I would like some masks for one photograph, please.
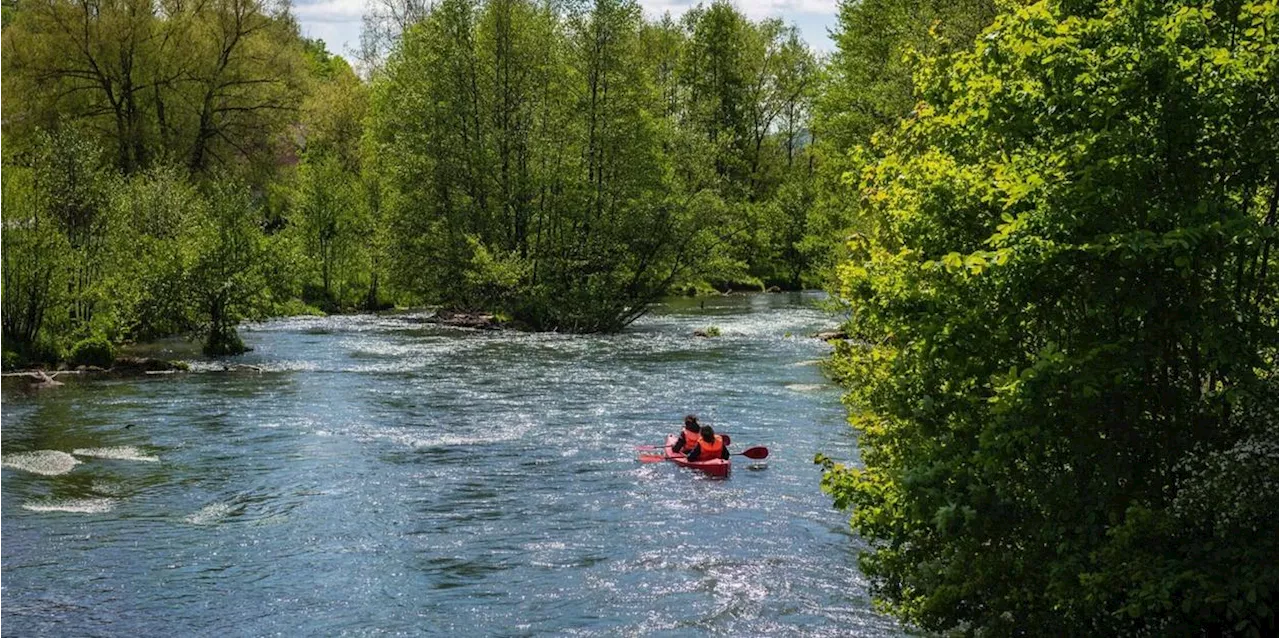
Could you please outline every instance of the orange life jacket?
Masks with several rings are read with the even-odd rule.
[[[699,439],[699,451],[697,457],[697,461],[706,461],[721,458],[724,447],[723,438],[719,435],[714,435],[714,442],[708,442],[703,439]]]
[[[682,441],[681,452],[687,452],[693,449],[698,444],[701,439],[700,435],[694,435],[688,430],[682,430],[679,439]]]

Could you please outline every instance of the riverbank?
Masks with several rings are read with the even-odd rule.
[[[25,354],[12,350],[4,349],[0,371],[6,377],[28,377],[40,373],[76,374],[90,376],[116,376],[173,371],[183,365],[183,361],[199,354],[194,348],[180,358],[156,357],[149,345],[162,342],[173,343],[176,338],[195,343],[196,336],[169,335],[143,341],[110,341],[100,337],[65,345],[45,344]],[[534,331],[530,325],[497,310],[479,311],[426,306],[421,307],[399,306],[387,303],[373,313],[378,314],[427,311],[423,321],[449,327],[489,330]],[[774,286],[765,289],[750,283],[723,284],[723,291],[703,282],[674,288],[671,297],[703,300],[736,295],[763,293],[775,294],[804,292],[800,290],[787,290]],[[251,319],[257,322],[298,317],[320,317],[369,314],[368,310],[353,307],[327,313],[315,305],[295,299],[279,305],[278,312]],[[88,356],[79,356],[82,349],[92,353]]]

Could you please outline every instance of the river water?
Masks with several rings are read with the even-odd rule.
[[[194,373],[129,380],[80,382],[31,394],[7,382],[3,397],[3,628],[5,635],[687,635],[899,635],[897,624],[871,610],[866,581],[854,564],[860,543],[820,489],[814,452],[852,461],[857,453],[839,398],[815,364],[830,348],[806,335],[834,323],[809,294],[759,294],[663,304],[620,335],[599,336],[481,332],[434,327],[415,314],[286,319],[245,326],[241,332],[254,352],[236,359],[263,370],[228,372],[196,357]],[[660,442],[690,411],[732,436],[734,450],[764,444],[771,452],[766,465],[738,457],[729,480],[714,480],[668,463],[638,464],[634,446]],[[715,325],[723,336],[694,339],[692,330]]]

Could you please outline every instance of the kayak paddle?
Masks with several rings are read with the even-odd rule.
[[[761,460],[767,458],[769,454],[768,448],[763,446],[749,447],[741,453],[734,453],[729,456],[745,456],[748,458],[756,460]]]
[[[740,453],[733,453],[729,456],[743,456],[755,460],[762,460],[767,458],[769,454],[768,448],[763,446],[756,446],[748,448]],[[640,458],[642,462],[655,462],[666,459],[664,455],[642,455]],[[658,450],[664,449],[657,446],[635,446],[639,449]]]

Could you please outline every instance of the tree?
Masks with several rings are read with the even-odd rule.
[[[210,10],[196,13],[193,48],[196,53],[188,70],[192,87],[190,98],[196,106],[194,127],[186,133],[193,137],[189,147],[189,164],[193,171],[203,171],[209,167],[211,158],[226,162],[233,153],[246,161],[257,162],[260,170],[274,165],[276,136],[282,133],[297,107],[302,92],[299,85],[302,80],[300,43],[296,25],[288,14],[287,5],[273,10],[265,0],[210,0]]]
[[[67,120],[105,149],[114,149],[113,166],[128,175],[159,163],[182,161],[196,172],[204,172],[214,160],[225,166],[252,165],[249,176],[259,179],[273,170],[280,141],[302,94],[300,37],[286,6],[271,6],[264,0],[214,0],[194,4],[165,0],[38,0],[18,4],[3,35],[6,133],[25,147],[42,131],[57,128],[59,119]]]
[[[387,209],[395,240],[392,273],[398,286],[438,303],[461,309],[500,309],[536,328],[589,332],[619,329],[637,317],[697,262],[691,249],[704,231],[685,184],[671,177],[678,132],[661,117],[668,104],[653,82],[662,78],[642,55],[648,45],[636,3],[602,0],[563,13],[523,0],[495,0],[477,7],[467,2],[443,2],[432,9],[395,50],[375,90],[372,137],[391,176],[377,200]],[[668,48],[668,65],[676,59]]]
[[[11,167],[3,172],[4,223],[3,278],[3,336],[6,352],[14,352],[19,360],[57,359],[57,352],[41,346],[46,324],[63,299],[62,261],[66,251],[65,239],[56,229],[40,199],[31,170]],[[6,353],[4,366],[8,368],[14,363]]]
[[[813,53],[803,41],[795,27],[785,30],[785,38],[781,44],[774,83],[779,105],[780,131],[783,148],[786,154],[786,169],[793,169],[801,154],[812,156],[803,149],[812,142],[812,133],[808,129],[818,78],[818,63]],[[814,167],[810,160],[804,168],[811,175]],[[802,139],[808,133],[810,140]]]
[[[361,146],[365,128],[364,123],[369,107],[369,87],[361,81],[343,58],[327,53],[321,40],[307,40],[304,44],[310,63],[309,84],[298,118],[301,154],[322,153],[336,157],[343,171],[357,173],[361,170],[363,150]]]
[[[712,188],[730,212],[710,275],[715,285],[760,287],[767,284],[798,285],[799,280],[789,275],[801,254],[784,239],[792,226],[792,214],[803,212],[799,220],[806,219],[810,198],[791,198],[785,205],[776,201],[785,182],[806,191],[801,182],[812,180],[811,172],[793,173],[795,160],[810,139],[807,106],[818,69],[813,55],[794,29],[777,20],[750,21],[730,3],[716,2],[687,11],[682,21],[686,33],[679,70],[678,151],[681,159],[677,175],[692,190]]]
[[[107,237],[111,223],[107,198],[114,187],[114,177],[101,166],[98,149],[70,129],[63,129],[54,134],[41,134],[32,162],[36,206],[43,208],[43,212],[66,243],[67,253],[62,260],[67,279],[67,326],[76,337],[86,337],[96,312],[101,308],[105,291],[100,286],[109,249]]]
[[[5,75],[17,79],[6,81],[6,90],[16,90],[27,103],[10,102],[10,111],[30,112],[33,117],[19,119],[22,124],[50,128],[60,116],[102,124],[110,130],[115,142],[117,166],[128,173],[145,164],[152,149],[147,146],[144,101],[155,80],[145,65],[151,57],[174,53],[163,49],[169,38],[158,29],[153,0],[120,0],[108,2],[40,0],[19,5],[11,25],[5,29]]]
[[[307,156],[306,177],[322,155],[341,168],[323,164],[329,182],[311,184],[311,199],[339,204],[334,224],[315,224],[317,268],[328,298],[331,284],[362,285],[369,279],[359,238],[373,238],[380,218],[355,203],[353,176],[360,174],[367,91],[344,61],[325,52],[321,41],[303,41],[286,5],[265,0],[215,0],[190,4],[165,0],[36,0],[5,7],[3,41],[5,124],[6,224],[4,318],[6,361],[56,362],[72,343],[146,339],[202,328],[209,332],[211,352],[236,352],[235,321],[247,314],[282,308],[310,272],[281,250],[287,246],[288,193],[296,157]],[[256,286],[270,269],[270,291]],[[230,199],[211,204],[201,192]]]
[[[18,0],[0,0],[0,29],[8,27],[10,22],[13,22],[13,15],[18,12]]]
[[[393,52],[409,29],[425,18],[429,11],[430,3],[419,0],[368,0],[362,19],[362,29],[360,41],[359,61],[367,78],[381,73],[389,55]]]
[[[236,326],[242,318],[257,311],[263,303],[266,289],[265,269],[268,246],[256,222],[256,208],[246,187],[231,179],[212,181],[205,204],[197,208],[182,236],[184,261],[190,298],[206,338],[203,351],[211,356],[236,355],[248,350],[236,332]]]
[[[813,127],[817,141],[815,152],[817,159],[815,200],[806,224],[808,228],[803,251],[808,262],[819,272],[834,273],[837,261],[844,257],[844,241],[853,227],[855,211],[847,204],[844,176],[858,167],[850,163],[850,150],[870,143],[876,132],[891,132],[903,119],[910,118],[916,105],[912,76],[918,57],[944,55],[971,49],[976,36],[991,23],[997,13],[995,0],[843,0],[839,5],[838,25],[832,34],[838,48],[826,62],[823,84],[814,101]]]
[[[1276,356],[1277,51],[1275,2],[1215,4],[1114,0],[1093,4],[1045,1],[1012,10],[998,19],[969,52],[926,59],[920,71],[921,100],[912,119],[855,158],[860,232],[850,240],[854,258],[840,265],[841,297],[850,305],[850,344],[839,347],[831,368],[849,387],[850,421],[860,430],[864,467],[842,467],[827,460],[823,483],[838,505],[853,507],[852,525],[872,546],[859,560],[884,607],[929,631],[961,630],[996,635],[1269,635],[1276,632],[1277,559]]]
[[[475,47],[476,14],[471,3],[459,0],[445,0],[406,33],[390,57],[385,75],[375,84],[371,117],[372,144],[386,169],[391,192],[384,198],[393,239],[391,274],[396,285],[427,300],[463,307],[470,305],[465,287],[457,286],[471,257],[466,235],[484,236],[487,227],[489,194],[486,181],[491,174],[484,162],[484,120],[479,101],[479,70]]]
[[[570,66],[582,83],[577,85],[571,109],[578,153],[572,184],[576,197],[561,201],[553,214],[557,233],[541,246],[537,255],[540,278],[533,284],[542,291],[524,303],[523,313],[543,325],[579,332],[615,331],[641,315],[646,301],[666,290],[662,282],[663,258],[672,245],[672,215],[660,149],[659,129],[651,115],[661,103],[639,62],[641,11],[637,3],[625,0],[597,0],[585,11],[570,17]]]
[[[106,310],[110,315],[109,334],[114,339],[145,340],[190,332],[197,328],[196,312],[188,302],[188,283],[182,250],[182,234],[191,227],[192,219],[205,203],[181,166],[157,166],[133,175],[111,193],[112,226],[106,240],[110,248],[109,266],[103,287],[111,291]]]
[[[750,177],[747,155],[750,144],[749,84],[752,79],[746,61],[753,26],[732,4],[718,0],[705,8],[700,6],[686,13],[684,18],[691,32],[685,52],[681,75],[688,89],[688,117],[693,129],[715,147],[713,160],[717,178],[722,181],[717,185],[726,198],[737,199],[745,196]]]
[[[650,72],[649,80],[659,93],[663,116],[674,121],[680,115],[682,102],[682,93],[679,81],[680,59],[681,53],[687,42],[687,36],[676,21],[667,12],[659,21],[642,25],[640,35],[644,52],[642,58]]]
[[[356,240],[359,229],[358,175],[345,171],[337,158],[319,152],[306,158],[299,168],[293,206],[295,213],[293,224],[301,234],[306,258],[319,270],[321,281],[321,307],[331,311],[339,307],[339,295],[335,294],[335,279],[345,279],[342,267],[347,264],[356,248]]]

